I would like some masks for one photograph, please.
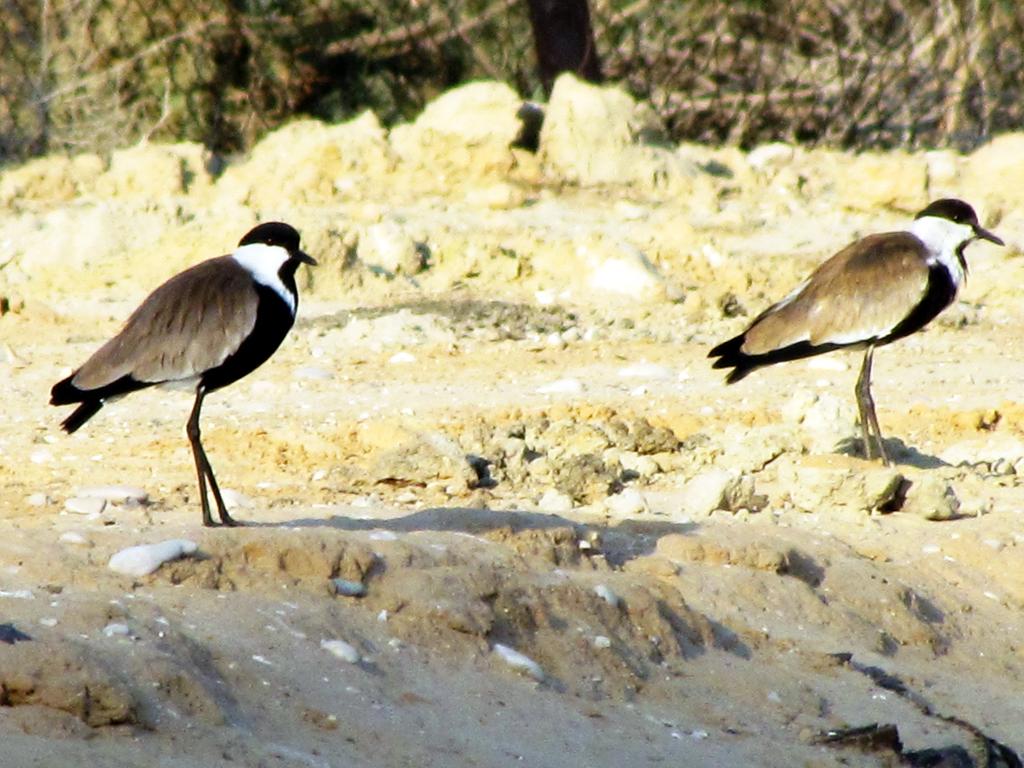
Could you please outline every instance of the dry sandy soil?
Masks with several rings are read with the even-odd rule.
[[[52,196],[23,185],[0,215],[0,376],[0,640],[0,688],[0,763],[4,766],[228,766],[1017,765],[1024,752],[1024,518],[1024,346],[1020,250],[1024,224],[995,200],[971,200],[1010,247],[972,246],[972,274],[958,304],[925,332],[878,352],[874,390],[895,471],[858,459],[852,388],[860,358],[842,355],[776,367],[727,388],[704,356],[826,256],[858,234],[899,226],[914,212],[915,199],[853,207],[813,169],[841,177],[836,153],[799,154],[771,170],[737,152],[700,156],[690,194],[637,183],[589,188],[523,156],[461,188],[398,159],[357,190],[338,181],[315,197],[240,198],[230,174],[160,192],[103,187],[117,165],[100,162],[97,181]],[[182,265],[227,251],[254,220],[278,216],[296,222],[321,266],[305,275],[299,322],[279,353],[259,371],[205,403],[204,441],[242,529],[203,529],[184,426],[189,395],[152,389],[110,405],[74,437],[63,436],[47,390],[102,342],[145,294]],[[190,539],[198,552],[136,579],[108,569],[110,556],[127,546]],[[496,646],[512,648],[538,665],[529,670],[506,663]],[[145,502],[116,503],[116,484],[142,488]],[[337,579],[365,586],[362,597],[334,593]],[[358,657],[339,658],[322,641],[343,640]],[[954,192],[967,158],[944,187]],[[939,192],[931,176],[917,196]],[[798,163],[803,181],[783,178]]]

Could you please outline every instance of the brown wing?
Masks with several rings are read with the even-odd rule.
[[[258,297],[247,272],[228,255],[204,262],[180,273],[156,289],[131,315],[119,333],[93,354],[73,376],[73,385],[84,390],[98,389],[128,375],[142,383],[155,383],[188,378],[218,365],[242,343],[255,325]]]
[[[852,344],[884,336],[902,321],[925,295],[929,276],[925,248],[917,238],[906,231],[869,236],[850,245],[822,264],[794,294],[772,306],[753,322],[745,335],[742,352],[749,355],[761,355],[802,341],[812,345],[833,344]]]

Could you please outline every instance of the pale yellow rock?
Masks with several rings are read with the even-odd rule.
[[[5,171],[0,177],[0,206],[15,206],[21,203],[45,203],[54,204],[69,201],[78,195],[91,190],[96,179],[104,171],[104,163],[98,155],[87,154],[71,157],[56,155],[35,159]]]
[[[960,503],[952,486],[940,477],[921,472],[912,474],[908,477],[910,481],[905,500],[901,508],[902,512],[916,515],[925,519],[938,521],[951,519],[959,513]]]
[[[997,136],[965,158],[961,179],[961,196],[975,207],[984,222],[989,216],[1003,214],[1024,206],[1024,190],[1018,182],[1024,172],[1024,133],[1010,133]]]
[[[337,198],[358,198],[369,180],[388,173],[393,169],[395,160],[388,145],[385,131],[373,112],[366,112],[349,122],[333,125],[314,120],[296,120],[268,135],[254,147],[248,158],[228,168],[216,183],[218,198],[259,207],[283,207],[303,203],[320,203]]]
[[[406,166],[428,168],[439,181],[449,180],[456,184],[467,174],[473,177],[494,175],[506,176],[517,163],[511,147],[523,126],[517,114],[523,101],[507,84],[491,81],[479,81],[451,90],[430,103],[414,122],[397,126],[390,133],[390,146]]]
[[[678,194],[689,190],[700,171],[693,162],[659,143],[663,130],[649,106],[637,102],[621,88],[613,86],[598,86],[583,82],[571,74],[564,74],[555,82],[540,135],[540,157],[547,176],[583,186],[608,185],[634,185],[644,189]]]
[[[778,463],[778,476],[785,493],[794,506],[804,511],[827,514],[839,509],[868,512],[881,510],[896,500],[904,482],[903,475],[895,469],[876,463],[838,454],[783,457]]]
[[[852,157],[843,173],[843,178],[837,189],[840,204],[852,210],[869,211],[879,208],[891,208],[912,214],[922,209],[928,202],[928,164],[922,156],[900,152],[866,153]]]
[[[200,191],[210,185],[211,179],[207,166],[209,162],[208,152],[200,145],[184,143],[176,145],[141,145],[112,152],[109,169],[95,181],[95,191],[98,196],[116,198],[138,198],[150,200],[158,200],[171,196]]]

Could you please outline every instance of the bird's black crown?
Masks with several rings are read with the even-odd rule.
[[[299,250],[300,236],[297,230],[288,224],[281,222],[266,222],[258,225],[245,234],[239,242],[239,246],[258,244],[283,247],[290,252]]]
[[[978,225],[978,218],[973,208],[967,203],[959,199],[951,198],[944,198],[932,202],[915,216],[915,220],[927,216],[947,219],[956,223],[974,226]]]

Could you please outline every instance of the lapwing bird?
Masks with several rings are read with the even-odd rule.
[[[707,356],[716,359],[713,368],[731,368],[726,383],[738,382],[757,368],[847,348],[867,349],[855,389],[865,454],[889,464],[869,387],[874,347],[885,345],[920,330],[953,302],[968,271],[963,249],[976,238],[1003,245],[1002,239],[981,227],[973,207],[958,199],[939,199],[919,212],[907,230],[870,235],[849,245],[822,264],[792,292],[757,316],[744,332],[714,347]]]
[[[96,351],[83,365],[51,389],[51,405],[80,404],[61,425],[68,434],[76,431],[110,400],[155,385],[195,390],[195,401],[186,429],[196,465],[204,526],[214,526],[207,493],[207,481],[213,494],[222,525],[237,524],[228,513],[210,463],[201,443],[199,422],[202,403],[208,393],[231,384],[260,366],[275,352],[294,323],[298,300],[295,276],[299,264],[316,265],[316,261],[300,249],[300,234],[286,223],[272,222],[258,225],[246,234],[233,253],[205,261],[176,275],[152,292],[126,321],[120,332]]]

